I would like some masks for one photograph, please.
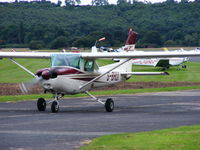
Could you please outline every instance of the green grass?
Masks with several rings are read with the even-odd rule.
[[[181,81],[196,82],[200,82],[200,63],[192,62],[188,62],[186,63],[187,67],[188,68],[184,69],[177,70],[177,67],[171,67],[170,69],[166,70],[170,75],[168,76],[132,76],[132,78],[127,81],[130,82],[140,82],[138,81],[147,82],[153,81],[156,82],[166,82]],[[145,66],[133,66],[133,70],[136,71],[142,71],[153,72],[151,71],[160,72],[161,70],[161,68],[157,68]]]
[[[81,147],[80,150],[199,150],[200,148],[200,125],[196,125],[198,126],[188,126],[176,128],[160,130],[156,131],[145,132],[137,133],[129,133],[112,135],[104,136],[101,137],[93,140],[89,145]]]
[[[185,90],[200,89],[200,86],[189,86],[187,87],[170,87],[158,88],[140,89],[131,89],[119,90],[115,90],[97,91],[92,91],[91,93],[96,96],[112,95],[127,94],[145,93],[150,92],[148,93],[155,92],[172,91]],[[37,94],[35,95],[24,95],[6,96],[0,96],[0,102],[13,102],[27,100],[35,100],[40,97],[42,97],[46,99],[51,99],[52,97],[52,95],[50,94]],[[85,97],[88,96],[85,94],[78,94],[74,95],[66,95],[65,98]]]
[[[199,63],[191,62],[187,62],[187,69],[183,69],[179,70],[178,71],[176,67],[173,67],[168,70],[167,71],[171,74],[168,76],[133,76],[130,80],[129,78],[128,82],[148,82],[152,81],[157,82],[165,82],[170,81],[168,82],[177,81],[181,81],[200,82],[200,74]],[[7,59],[2,59],[4,60],[0,60],[0,83],[17,83],[29,81],[34,78],[33,77],[14,64],[9,60]],[[147,92],[168,91],[182,90],[195,89],[200,89],[200,87],[198,86],[194,86],[190,87],[171,87],[163,88],[141,89],[137,89],[109,91],[103,91],[93,92],[93,94],[98,95],[103,95],[124,94],[130,94]],[[33,72],[36,72],[36,70],[43,68],[49,67],[50,63],[50,59],[16,59],[16,61],[28,68]],[[39,97],[51,98],[51,95],[21,95],[17,96],[0,96],[0,101],[3,102],[8,101],[29,100],[36,99]],[[133,69],[135,71],[145,71],[149,72],[156,71],[161,71],[160,68],[149,67],[145,66],[134,66]],[[97,60],[100,65],[100,66],[105,65],[111,63],[113,63],[112,60],[102,59],[104,60]],[[79,97],[86,96],[83,94],[79,94],[75,96],[66,96],[69,97]]]
[[[11,62],[11,61],[7,59],[2,59],[4,60],[0,60],[0,83],[16,83],[25,82],[30,80],[34,78],[29,74],[16,65]],[[34,73],[39,69],[44,68],[48,68],[50,65],[50,60],[48,59],[15,59],[16,61],[27,68]]]
[[[148,82],[153,81],[157,82],[164,81],[185,81],[196,82],[200,82],[200,70],[199,63],[191,62],[187,62],[187,69],[184,69],[178,70],[175,66],[166,71],[170,73],[170,75],[168,76],[131,76],[133,77],[127,81],[129,82]],[[17,83],[24,82],[28,81],[32,79],[32,76],[30,75],[7,59],[2,59],[4,60],[0,60],[0,83]],[[33,72],[35,73],[38,69],[44,68],[48,68],[50,65],[50,60],[48,59],[15,59],[15,60],[29,69]],[[149,67],[145,66],[133,66],[133,71],[139,71],[137,72],[145,71],[149,72],[156,71],[161,71],[160,68]],[[113,63],[112,60],[100,59],[102,60],[98,60],[98,64],[101,66],[106,64]]]

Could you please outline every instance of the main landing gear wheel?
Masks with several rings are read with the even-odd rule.
[[[55,113],[59,111],[59,103],[57,101],[53,101],[52,106],[51,104],[51,109],[52,113]]]
[[[187,68],[187,66],[185,65],[183,65],[182,68]]]
[[[112,112],[114,109],[114,101],[110,98],[109,97],[106,101],[105,106],[106,111],[108,112]]]
[[[44,98],[38,98],[37,105],[38,110],[41,111],[45,111],[46,107],[46,102]]]

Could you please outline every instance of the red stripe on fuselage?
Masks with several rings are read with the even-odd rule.
[[[65,75],[78,74],[82,74],[84,73],[79,70],[75,68],[69,67],[54,67],[56,68],[52,68],[49,70],[58,74],[56,75]]]

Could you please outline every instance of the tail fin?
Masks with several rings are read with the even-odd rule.
[[[130,27],[128,37],[126,41],[126,43],[124,49],[126,51],[134,51],[135,50],[135,46],[137,35],[137,33],[131,30],[133,29],[131,28]]]
[[[97,47],[95,46],[93,46],[91,50],[92,53],[97,53],[98,51]]]
[[[97,46],[96,48],[97,42],[99,42],[107,39],[104,37],[102,38],[101,38],[97,40],[96,41],[94,46],[92,47],[91,52],[93,53],[97,53],[98,51]]]

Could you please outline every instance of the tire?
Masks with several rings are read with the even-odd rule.
[[[185,65],[183,65],[182,68],[187,68],[187,66]]]
[[[37,105],[38,110],[41,111],[45,111],[46,109],[46,102],[44,98],[38,98]]]
[[[59,103],[56,101],[54,101],[51,106],[51,109],[52,113],[57,113],[59,110]]]
[[[110,98],[109,97],[106,101],[105,106],[106,111],[109,112],[113,112],[114,108],[114,101]]]

